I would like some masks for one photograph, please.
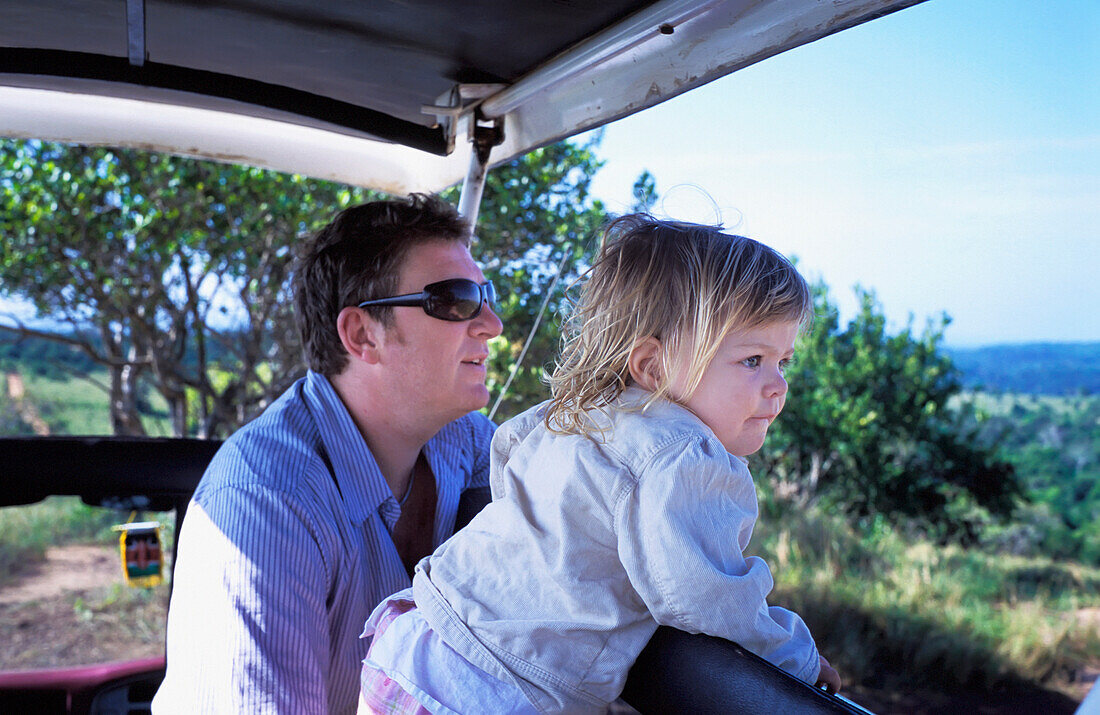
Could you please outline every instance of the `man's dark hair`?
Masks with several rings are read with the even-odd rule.
[[[433,241],[455,241],[469,246],[469,226],[453,206],[435,196],[414,194],[405,199],[369,202],[343,210],[301,248],[293,278],[293,291],[297,323],[307,364],[310,369],[329,377],[341,373],[347,363],[347,355],[337,332],[337,318],[341,310],[367,300],[395,294],[406,254],[412,246]],[[367,307],[372,317],[388,327],[392,324],[392,307]]]

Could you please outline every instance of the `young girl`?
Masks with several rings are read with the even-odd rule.
[[[552,398],[500,426],[492,443],[491,482],[493,501],[468,526],[418,564],[412,586],[378,606],[363,633],[374,638],[363,669],[360,712],[410,713],[603,712],[623,689],[629,669],[659,624],[732,640],[805,681],[838,690],[840,682],[797,615],[765,603],[774,582],[765,562],[744,555],[757,514],[756,492],[744,458],[762,446],[768,427],[783,408],[787,389],[783,374],[799,331],[811,317],[812,299],[805,281],[785,258],[758,242],[707,227],[631,215],[611,223],[565,335],[562,354],[551,379]]]

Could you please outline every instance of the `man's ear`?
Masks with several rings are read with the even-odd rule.
[[[635,342],[628,359],[628,367],[631,377],[636,384],[651,392],[655,391],[661,380],[661,363],[662,345],[657,338],[651,336]]]
[[[337,317],[337,328],[340,339],[345,349],[353,359],[359,359],[371,364],[376,364],[380,360],[379,351],[384,327],[370,316],[362,309],[355,307],[344,307]]]

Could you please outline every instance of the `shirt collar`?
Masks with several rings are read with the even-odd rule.
[[[438,479],[439,475],[453,474],[461,471],[461,465],[472,461],[468,453],[472,448],[472,441],[469,435],[461,435],[461,426],[458,420],[447,425],[429,439],[421,450],[432,472]]]
[[[700,428],[710,435],[717,441],[712,429],[700,418],[688,408],[668,398],[657,400],[646,412],[658,416],[665,414],[679,414],[687,417],[698,424]],[[624,405],[637,408],[644,404],[646,400],[650,398],[651,393],[637,386],[631,385],[622,392],[621,399]],[[747,467],[749,461],[744,457],[726,452],[730,457]]]
[[[346,407],[326,377],[313,371],[308,371],[304,391],[305,400],[317,424],[321,440],[349,518],[359,525],[388,498],[392,499],[392,493],[362,435],[354,423]]]

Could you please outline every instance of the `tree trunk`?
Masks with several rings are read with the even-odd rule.
[[[816,492],[818,484],[822,473],[823,457],[820,451],[814,450],[811,454],[811,465],[809,477],[807,484],[806,497],[811,499]]]
[[[139,371],[134,365],[126,364],[119,366],[109,366],[110,382],[110,407],[112,430],[115,435],[145,436],[146,432],[137,409],[136,390]]]
[[[185,390],[168,390],[162,389],[161,394],[166,401],[171,421],[173,433],[174,437],[183,437],[187,436],[187,430],[188,410],[187,399]]]

